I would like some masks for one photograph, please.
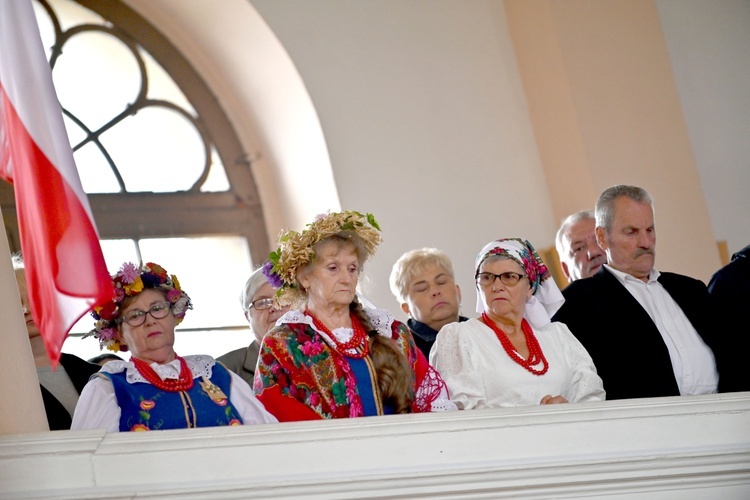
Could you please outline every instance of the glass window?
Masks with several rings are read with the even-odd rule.
[[[53,77],[81,181],[91,203],[108,269],[113,275],[123,262],[156,262],[178,276],[184,289],[190,294],[195,307],[178,328],[175,348],[179,354],[207,353],[216,356],[251,343],[251,335],[239,303],[239,294],[252,269],[269,252],[262,209],[245,151],[213,93],[176,48],[142,18],[122,2],[85,2],[86,7],[73,0],[34,0],[43,44],[47,48]],[[100,353],[96,339],[79,340],[94,324],[88,314],[75,325],[63,349],[87,359]],[[18,235],[14,227],[8,234]]]
[[[251,266],[246,239],[235,236],[200,238],[164,238],[144,239],[137,242],[130,240],[102,240],[102,247],[108,269],[112,275],[118,271],[123,262],[155,262],[165,267],[168,272],[177,276],[183,289],[190,295],[194,309],[188,312],[184,320],[177,328],[175,348],[179,354],[209,354],[218,356],[232,350],[249,345],[252,336],[239,301],[240,293],[251,272]],[[93,318],[87,314],[71,329],[71,336],[65,343],[64,350],[88,359],[99,354],[98,342],[94,338],[79,339],[93,327]]]

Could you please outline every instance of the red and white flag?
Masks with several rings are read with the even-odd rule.
[[[13,184],[15,196],[27,285],[33,318],[43,336],[48,354],[53,366],[57,365],[63,343],[71,327],[94,306],[103,304],[113,298],[113,290],[102,253],[93,217],[74,162],[59,103],[53,85],[51,72],[42,44],[31,0],[0,0],[0,177]]]

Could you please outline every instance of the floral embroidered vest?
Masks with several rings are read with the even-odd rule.
[[[99,373],[112,381],[117,401],[121,410],[120,431],[138,431],[220,426],[227,425],[243,425],[242,418],[228,399],[231,389],[231,376],[223,366],[217,363],[212,369],[211,383],[219,387],[227,398],[212,399],[202,386],[203,377],[194,379],[194,385],[190,390],[181,392],[170,392],[162,391],[148,383],[127,383],[125,371],[116,374]]]

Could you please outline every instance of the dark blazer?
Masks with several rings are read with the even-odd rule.
[[[592,358],[603,381],[608,399],[618,399],[669,396],[679,395],[679,389],[674,375],[668,350],[656,326],[648,314],[612,273],[602,267],[593,277],[573,282],[562,291],[566,301],[552,319],[566,324],[588,351]],[[716,317],[706,286],[699,280],[672,273],[661,273],[658,280],[681,308],[704,341],[713,351],[720,371],[723,351],[717,342],[720,332],[715,323]]]
[[[430,351],[434,343],[439,332],[425,324],[416,320],[409,318],[407,321],[407,325],[412,333],[412,335],[416,345],[422,352],[425,358],[429,360]],[[470,318],[459,316],[459,322],[467,321]]]
[[[709,282],[708,288],[709,292],[716,301],[721,313],[729,317],[735,334],[746,340],[750,333],[750,324],[747,319],[747,309],[750,304],[750,246],[747,246],[733,255],[731,261],[715,273]]]
[[[248,347],[235,350],[225,354],[215,360],[221,362],[225,367],[238,375],[249,384],[251,388],[253,387],[255,370],[259,354],[260,344],[255,338]]]
[[[60,363],[65,369],[65,370],[79,395],[91,376],[99,371],[100,366],[86,361],[76,356],[62,352]],[[63,405],[45,388],[40,383],[40,387],[50,430],[63,430],[70,429],[72,419],[70,415]]]
[[[727,347],[727,354],[745,356],[750,350],[750,321],[747,316],[747,312],[750,305],[750,244],[733,255],[730,263],[723,267],[713,275],[707,287],[715,304],[718,315],[724,322],[725,339],[732,344]],[[729,370],[733,370],[731,380],[727,378],[727,384],[721,383],[725,391],[745,391],[750,390],[750,374],[746,367],[746,361],[741,358],[723,364],[722,379]]]

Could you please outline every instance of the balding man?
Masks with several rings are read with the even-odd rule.
[[[570,283],[576,280],[589,277],[595,274],[606,261],[605,254],[596,241],[595,228],[595,215],[593,211],[587,210],[570,215],[563,222],[556,235],[556,248],[563,272]]]

